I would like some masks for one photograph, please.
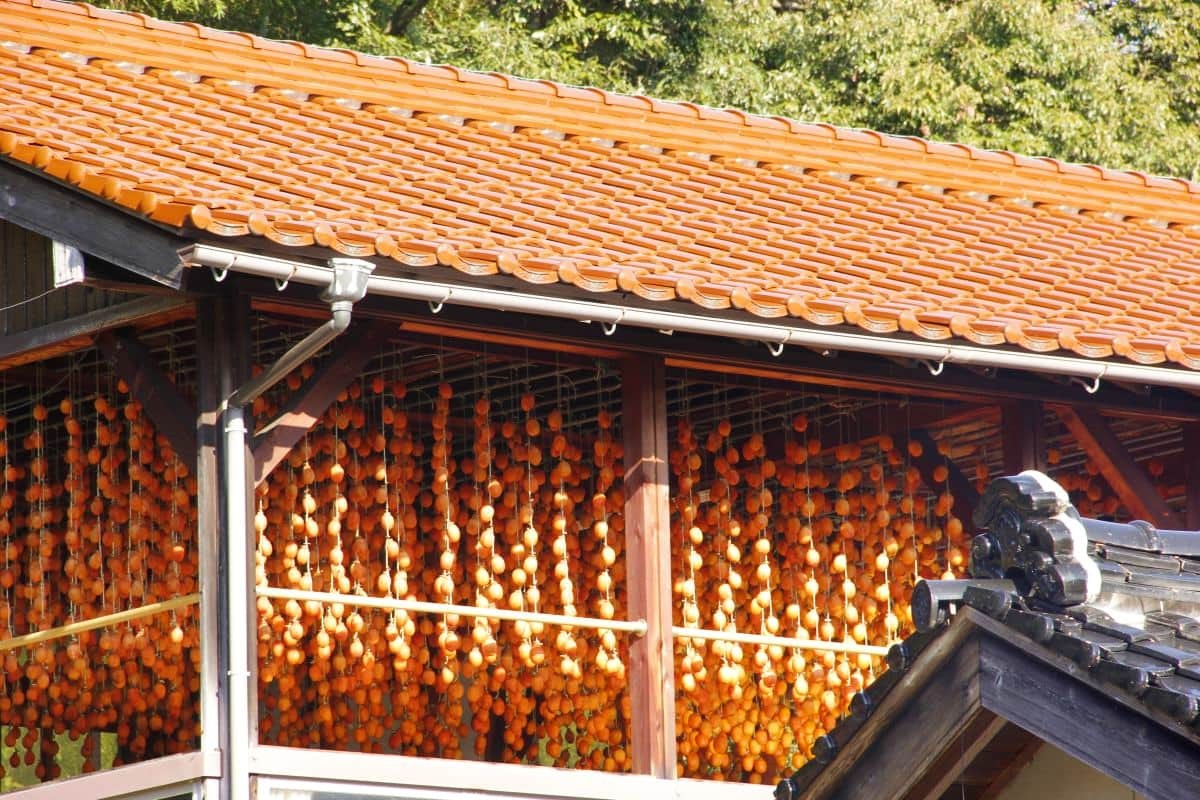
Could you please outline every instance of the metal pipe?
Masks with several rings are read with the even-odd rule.
[[[647,628],[646,620],[613,620],[496,608],[488,608],[364,595],[319,592],[260,586],[255,590],[258,596],[279,599],[293,599],[301,602],[340,603],[350,606],[366,607],[390,610],[400,610],[432,614],[453,614],[466,617],[516,621],[538,622],[557,626],[593,629],[603,629],[645,635]]]
[[[271,387],[285,378],[297,367],[348,328],[351,321],[353,305],[366,294],[369,276],[374,267],[369,261],[339,258],[330,260],[328,268],[320,270],[326,289],[320,297],[331,305],[331,319],[294,345],[269,368],[256,377],[251,379],[235,390],[228,400],[227,404],[242,406],[251,403]]]
[[[253,630],[251,619],[249,550],[247,445],[249,440],[244,407],[287,375],[297,366],[349,327],[354,303],[364,296],[373,264],[355,259],[330,259],[328,268],[320,270],[321,282],[327,287],[320,297],[331,305],[331,319],[291,348],[270,368],[231,392],[222,404],[224,445],[223,464],[225,511],[226,622],[229,626],[228,649],[229,790],[231,800],[247,797],[250,785],[251,710],[252,672],[249,638]]]
[[[823,651],[852,654],[865,654],[875,656],[886,656],[889,648],[880,646],[862,645],[851,642],[839,642],[814,639],[802,639],[769,635],[672,626],[672,633],[675,638],[687,637],[712,641],[724,641],[767,646],[775,645],[800,650]]]
[[[249,529],[246,505],[247,468],[245,455],[247,438],[243,406],[231,405],[224,408],[224,469],[226,581],[226,604],[229,662],[228,670],[229,750],[228,758],[230,798],[234,800],[247,796],[250,781],[249,752],[251,744],[249,733],[250,685],[251,673],[248,634],[243,628],[249,617],[247,588],[250,584],[249,568],[244,557]]]
[[[343,332],[348,328],[350,316],[348,312],[331,319],[310,333],[286,352],[269,368],[254,378],[248,381],[230,396],[228,404],[242,406],[250,403],[289,374],[306,360]]]
[[[758,341],[777,347],[790,344],[822,350],[841,350],[917,360],[937,365],[947,363],[1038,372],[1079,377],[1096,382],[1105,380],[1200,390],[1200,371],[1117,362],[979,346],[894,338],[800,326],[640,308],[613,303],[545,297],[503,290],[444,284],[425,280],[371,275],[367,284],[370,293],[429,302],[435,310],[444,303],[599,323],[608,326],[620,325]],[[329,269],[320,266],[199,244],[182,253],[187,264],[321,286],[329,281]]]

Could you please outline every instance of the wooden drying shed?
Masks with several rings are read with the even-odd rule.
[[[994,477],[1046,469],[1089,517],[1141,518],[1162,529],[1196,527],[1200,516],[1196,391],[1200,386],[1200,205],[1192,182],[335,50],[47,0],[2,0],[0,10],[0,777],[14,797],[199,797],[442,796],[466,788],[498,797],[755,796],[810,760],[861,691],[887,678],[886,649],[913,631],[913,587],[965,574],[978,498]]]

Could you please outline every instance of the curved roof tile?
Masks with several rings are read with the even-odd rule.
[[[0,0],[0,17],[7,41],[0,49],[0,154],[160,223],[222,236],[261,236],[285,246],[313,246],[415,266],[441,265],[478,278],[503,272],[532,283],[565,282],[588,292],[628,292],[653,301],[675,301],[769,317],[791,316],[817,325],[848,324],[882,335],[899,331],[930,339],[950,339],[1200,368],[1200,208],[1193,183],[966,146],[709,108],[264,39],[68,3]]]

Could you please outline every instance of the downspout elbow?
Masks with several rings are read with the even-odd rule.
[[[345,332],[349,327],[352,319],[353,309],[353,303],[350,301],[335,301],[331,306],[331,318],[327,324],[334,337]]]

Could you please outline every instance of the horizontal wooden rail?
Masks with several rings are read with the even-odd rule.
[[[293,599],[301,602],[340,603],[350,606],[367,607],[389,610],[403,610],[417,613],[438,614],[453,614],[466,617],[478,617],[508,621],[538,622],[551,625],[610,630],[645,635],[648,626],[644,620],[610,620],[598,618],[460,605],[363,595],[308,591],[269,586],[256,588],[256,595],[276,599]]]
[[[121,611],[91,619],[77,621],[53,628],[7,639],[0,640],[0,652],[11,650],[73,635],[94,629],[103,628],[199,603],[200,593],[194,593]]]
[[[675,638],[687,637],[712,641],[725,641],[756,645],[770,646],[775,645],[794,649],[880,656],[886,656],[889,648],[881,646],[862,645],[851,642],[841,642],[816,639],[803,639],[770,635],[673,626],[672,633]]]

